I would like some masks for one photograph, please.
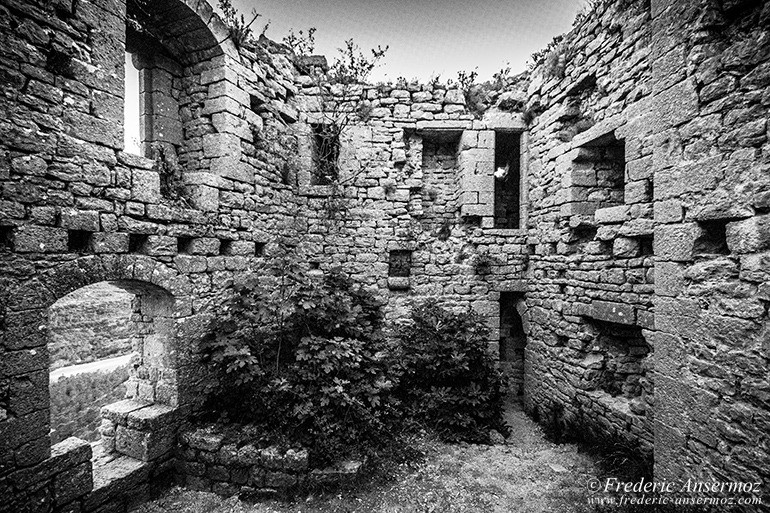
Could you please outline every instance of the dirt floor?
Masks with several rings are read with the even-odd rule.
[[[352,491],[304,498],[290,502],[269,501],[261,503],[244,503],[235,498],[225,499],[210,493],[173,489],[159,499],[140,507],[136,513],[339,513],[368,512],[387,513],[522,512],[568,512],[573,513],[596,511],[588,502],[587,482],[598,475],[597,463],[571,443],[558,445],[548,441],[539,426],[526,416],[517,403],[508,407],[507,418],[512,433],[505,443],[492,446],[432,443],[426,449],[427,455],[421,463],[400,466],[388,474]]]

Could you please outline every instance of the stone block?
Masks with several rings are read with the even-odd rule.
[[[613,256],[620,258],[632,258],[638,255],[639,251],[639,243],[638,239],[619,237],[613,241]]]
[[[116,432],[116,450],[121,453],[136,459],[143,461],[151,461],[160,458],[172,450],[174,446],[174,433],[166,430],[145,432],[129,428],[123,425],[118,425]]]
[[[726,227],[726,239],[728,247],[732,253],[755,253],[770,250],[770,214],[765,214],[740,221],[728,223]]]
[[[95,253],[99,254],[104,253],[127,253],[129,248],[129,235],[125,233],[110,233],[98,232],[91,235],[91,250]]]
[[[22,253],[62,253],[67,251],[68,237],[67,229],[28,225],[21,225],[14,231],[12,244],[15,251]]]
[[[95,211],[85,211],[72,208],[62,208],[60,215],[60,227],[72,230],[77,230],[95,232],[99,230],[100,224],[99,212]]]
[[[143,247],[144,252],[148,255],[153,256],[169,256],[177,254],[177,241],[176,237],[153,235],[149,235]]]
[[[669,200],[665,201],[659,201],[654,203],[654,215],[656,223],[677,223],[682,221],[684,216],[684,210],[680,200]]]
[[[116,424],[120,424],[125,425],[127,422],[128,414],[136,410],[146,407],[146,403],[139,402],[134,400],[126,399],[102,407],[101,412],[102,418],[106,419]]]
[[[54,482],[54,499],[57,504],[66,504],[89,493],[93,489],[92,470],[91,461],[80,464],[73,469],[68,469],[56,475]]]
[[[594,300],[591,304],[591,317],[595,319],[619,324],[634,325],[636,322],[636,313],[633,306],[621,303]]]
[[[594,212],[594,218],[596,223],[604,224],[621,223],[629,219],[630,219],[630,211],[629,207],[625,205],[618,206],[598,209]]]
[[[157,203],[161,199],[160,190],[160,178],[158,172],[151,170],[133,169],[132,174],[131,199],[147,203]]]
[[[669,260],[674,261],[689,261],[693,259],[694,245],[696,239],[700,232],[696,224],[692,223],[687,224],[665,225],[655,227],[654,238],[654,252],[659,261]]]

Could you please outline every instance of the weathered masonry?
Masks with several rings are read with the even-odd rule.
[[[768,383],[770,279],[770,1],[740,0],[621,0],[604,3],[580,22],[532,73],[508,83],[482,117],[469,111],[464,91],[435,84],[358,86],[354,93],[367,106],[338,137],[327,137],[314,80],[302,72],[287,49],[266,40],[236,49],[221,21],[203,0],[0,0],[0,488],[0,511],[122,511],[175,476],[178,429],[198,406],[198,343],[232,282],[287,240],[307,246],[312,269],[338,266],[380,294],[393,321],[416,299],[434,297],[453,307],[472,306],[489,320],[491,350],[498,353],[527,409],[539,418],[634,444],[654,456],[657,477],[757,481],[770,478],[770,387]],[[71,293],[104,281],[131,294],[140,325],[131,341],[136,358],[125,399],[103,409],[100,444],[72,438],[50,444],[49,351],[59,324],[49,320],[53,304]],[[136,155],[126,151],[123,117],[126,66],[139,75],[141,107]]]

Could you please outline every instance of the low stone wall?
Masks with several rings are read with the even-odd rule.
[[[309,457],[306,449],[295,449],[281,450],[275,447],[259,448],[252,444],[240,445],[228,442],[224,434],[214,425],[192,427],[180,435],[177,459],[179,479],[189,488],[202,491],[212,491],[221,495],[261,496],[282,495],[317,486],[333,486],[354,479],[363,465],[359,462],[345,462],[333,468],[313,469],[309,468]]]

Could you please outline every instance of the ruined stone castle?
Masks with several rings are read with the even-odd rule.
[[[415,300],[432,297],[454,306],[471,306],[489,321],[491,344],[532,416],[571,429],[587,429],[654,455],[656,477],[766,482],[770,476],[770,125],[770,2],[753,0],[620,0],[605,2],[578,23],[530,74],[506,84],[484,113],[469,110],[467,91],[438,84],[359,86],[354,93],[366,106],[336,141],[323,141],[317,86],[287,49],[269,42],[235,47],[226,27],[204,0],[0,0],[0,512],[122,512],[179,469],[176,433],[197,405],[196,387],[201,381],[198,346],[230,283],[272,253],[281,238],[295,235],[308,249],[309,267],[324,270],[338,265],[385,300],[391,321]],[[49,430],[49,308],[68,293],[105,281],[133,295],[140,357],[125,400],[104,409],[100,447],[72,438],[51,446]],[[126,51],[140,71],[142,156],[124,152],[123,104]],[[318,147],[332,143],[339,176],[319,174]]]

